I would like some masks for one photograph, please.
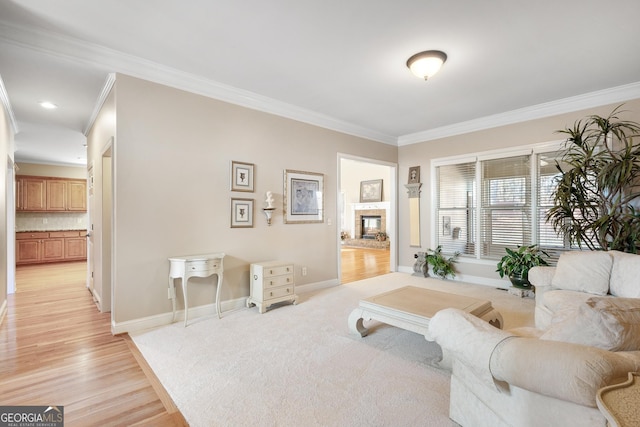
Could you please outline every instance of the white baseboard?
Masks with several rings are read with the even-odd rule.
[[[317,282],[301,285],[296,285],[295,290],[296,288],[296,293],[305,293],[332,287],[339,285],[339,279],[326,280],[328,281]]]
[[[172,323],[173,314],[169,312],[152,316],[123,322],[112,322],[111,330],[112,334],[133,333],[164,326]],[[325,281],[312,283],[296,286],[296,293],[303,293],[310,292],[339,285],[339,279],[333,279]],[[216,315],[216,307],[214,303],[205,305],[189,308],[189,320],[194,319],[198,317]],[[232,300],[222,301],[221,305],[222,317],[228,312],[239,309],[246,308],[246,302],[248,296]],[[184,322],[184,310],[178,310],[176,313],[176,322]]]
[[[506,289],[512,286],[509,280],[501,279],[490,278],[479,276],[468,275],[457,273],[453,279],[446,279],[449,280],[456,281],[492,287]],[[398,269],[399,272],[412,274],[414,273],[413,266],[410,267],[406,266],[399,266]]]
[[[132,333],[167,325],[172,323],[173,317],[172,311],[156,315],[128,321],[122,322],[112,322],[111,330],[112,334]],[[189,308],[189,321],[198,317],[216,315],[216,305],[213,303]],[[221,302],[222,318],[227,312],[246,307],[246,297]],[[184,322],[184,310],[176,310],[176,322]]]

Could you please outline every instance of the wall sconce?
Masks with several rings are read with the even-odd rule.
[[[447,59],[447,55],[443,52],[438,50],[431,50],[427,51],[421,52],[410,57],[407,61],[407,67],[411,70],[413,74],[420,78],[426,80],[436,74]]]
[[[263,210],[264,213],[266,217],[267,223],[268,226],[272,225],[271,224],[272,215],[276,208],[273,205],[273,200],[274,202],[273,196],[271,191],[267,191],[266,193],[266,197],[265,202],[267,205]]]

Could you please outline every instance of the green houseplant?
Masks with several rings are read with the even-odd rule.
[[[455,270],[454,263],[456,263],[460,253],[456,252],[450,257],[446,258],[442,253],[442,248],[440,244],[435,250],[427,249],[426,256],[426,263],[431,266],[434,274],[445,280],[448,276],[455,277]]]
[[[548,255],[545,251],[541,250],[537,245],[530,245],[528,246],[518,246],[516,250],[505,248],[506,254],[497,264],[497,271],[501,278],[507,276],[515,287],[528,289],[531,285],[528,279],[528,272],[533,266],[548,265],[545,259]]]
[[[567,135],[564,152],[557,167],[561,174],[553,195],[554,205],[548,212],[546,218],[558,233],[563,235],[580,248],[585,246],[591,250],[617,250],[636,254],[640,246],[640,212],[638,208],[640,193],[638,185],[640,177],[640,123],[619,120],[620,106],[607,117],[593,115],[575,122],[573,126],[557,132]]]

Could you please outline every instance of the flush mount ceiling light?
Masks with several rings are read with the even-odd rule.
[[[55,109],[59,107],[55,104],[51,102],[47,101],[41,101],[43,102],[39,102],[39,105],[44,108],[47,109]]]
[[[410,57],[407,61],[407,66],[412,72],[416,76],[425,80],[433,76],[439,70],[446,60],[447,56],[444,52],[437,50],[431,50],[427,51],[421,52]]]

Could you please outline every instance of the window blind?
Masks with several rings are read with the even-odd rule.
[[[481,161],[481,204],[480,208],[481,224],[481,258],[498,259],[504,255],[506,247],[512,248],[519,246],[532,244],[533,239],[532,224],[531,175],[531,156],[528,155]]]
[[[448,254],[459,252],[463,255],[475,255],[476,209],[476,162],[472,162],[436,167],[437,200],[436,212],[437,216],[437,244],[442,246],[443,253]]]

